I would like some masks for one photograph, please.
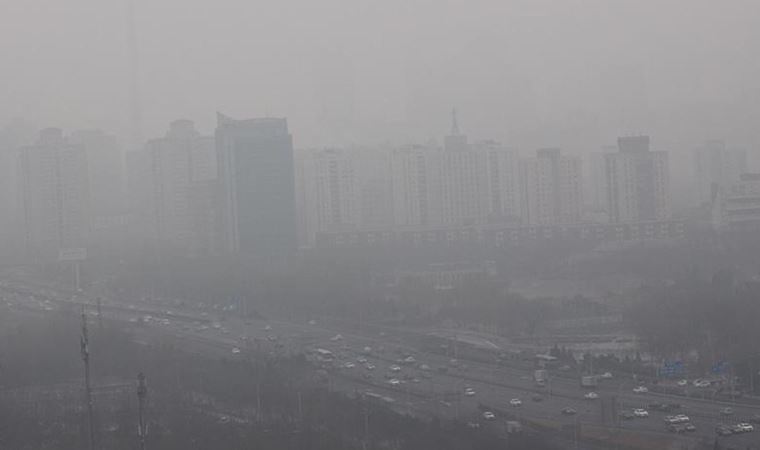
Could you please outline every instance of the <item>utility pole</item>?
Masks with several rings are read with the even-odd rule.
[[[81,356],[83,361],[85,373],[85,402],[87,407],[88,417],[88,434],[89,440],[88,444],[90,450],[95,450],[94,421],[94,417],[92,397],[90,376],[89,353],[89,342],[86,313],[83,305],[81,312],[82,329],[81,330],[80,344]]]
[[[138,403],[138,431],[140,446],[140,450],[146,450],[147,425],[145,423],[144,411],[147,394],[146,376],[142,372],[138,374],[138,385],[137,389]]]

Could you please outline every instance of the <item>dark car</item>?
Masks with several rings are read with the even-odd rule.
[[[754,414],[749,418],[749,422],[755,424],[760,424],[760,414],[756,414],[758,413]]]
[[[671,432],[676,433],[680,433],[678,434],[684,433],[687,431],[686,426],[685,424],[672,424],[668,426],[668,430]]]
[[[691,423],[688,423],[684,424],[685,431],[690,432],[694,432],[696,431],[696,427]]]
[[[535,402],[539,402],[543,401],[544,397],[539,394],[535,394],[530,398]]]
[[[621,411],[619,415],[621,419],[627,420],[631,420],[635,419],[635,415],[630,411],[626,411]]]
[[[733,434],[733,431],[728,427],[724,425],[717,425],[715,429],[716,434],[720,436],[729,436]]]

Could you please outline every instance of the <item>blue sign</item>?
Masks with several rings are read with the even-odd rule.
[[[712,372],[715,374],[719,374],[723,373],[727,370],[729,365],[727,361],[721,361],[716,363],[712,366]]]
[[[674,377],[682,374],[686,371],[682,361],[665,361],[661,370],[662,374],[667,377]]]

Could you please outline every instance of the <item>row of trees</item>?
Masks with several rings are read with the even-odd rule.
[[[659,359],[693,361],[698,369],[707,373],[716,367],[727,368],[732,365],[736,374],[743,376],[748,385],[755,383],[752,379],[760,367],[760,353],[756,344],[760,338],[760,283],[748,282],[738,282],[730,272],[724,271],[707,280],[696,277],[679,281],[665,286],[640,288],[635,296],[636,300],[631,304],[625,314],[626,321],[631,325],[648,352]]]

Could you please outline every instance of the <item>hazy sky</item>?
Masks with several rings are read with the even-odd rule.
[[[545,0],[135,0],[145,137],[162,135],[169,121],[181,117],[195,120],[202,131],[212,133],[216,109],[240,117],[269,115],[288,116],[297,146],[367,142],[385,139],[422,141],[446,133],[451,106],[459,108],[462,130],[474,138],[496,138],[526,150],[541,146],[562,146],[572,151],[594,150],[623,133],[649,132],[656,147],[673,147],[715,137],[755,147],[760,141],[760,0]],[[3,60],[0,121],[22,115],[41,126],[100,127],[123,136],[128,132],[128,60],[126,46],[126,0],[0,0],[0,54]]]

